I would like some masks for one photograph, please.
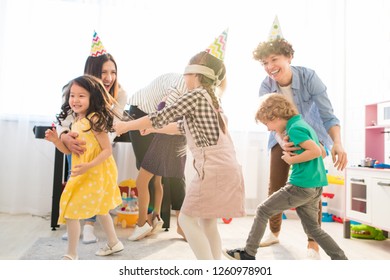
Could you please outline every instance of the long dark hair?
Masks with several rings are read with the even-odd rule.
[[[102,72],[103,64],[108,61],[112,61],[114,63],[116,71],[117,71],[117,66],[116,62],[114,58],[111,54],[107,53],[104,54],[97,57],[95,57],[89,56],[86,61],[84,69],[84,74],[87,75],[91,75],[98,78],[102,79]],[[116,78],[114,83],[109,92],[111,96],[115,99],[117,99],[118,89],[119,89],[119,85]]]
[[[61,113],[57,115],[57,119],[60,123],[67,118],[67,116],[73,113],[69,103],[70,94],[72,85],[76,84],[83,88],[90,93],[89,106],[88,111],[87,109],[86,117],[90,123],[90,129],[99,132],[103,131],[108,132],[112,131],[113,122],[114,116],[110,109],[112,105],[112,98],[105,88],[100,79],[90,75],[84,75],[74,79],[68,83],[68,86],[65,91],[65,99],[63,104],[61,108],[62,109]]]

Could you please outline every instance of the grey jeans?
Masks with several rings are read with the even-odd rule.
[[[264,234],[267,224],[269,218],[274,215],[282,212],[287,209],[296,208],[296,211],[301,221],[304,230],[306,234],[312,237],[327,254],[331,259],[338,260],[347,259],[343,251],[332,238],[323,230],[321,228],[318,222],[319,203],[322,193],[322,187],[312,188],[303,188],[288,184],[270,196],[270,197],[257,207],[256,214],[253,224],[246,243],[245,251],[252,256],[256,255],[260,242]]]

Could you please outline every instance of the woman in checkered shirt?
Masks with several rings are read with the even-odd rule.
[[[226,218],[241,217],[245,215],[244,204],[245,193],[241,167],[237,161],[234,146],[227,129],[226,122],[218,99],[215,93],[216,88],[224,82],[226,71],[224,62],[204,51],[197,54],[191,59],[184,72],[184,76],[188,91],[173,104],[137,120],[126,122],[119,122],[113,125],[118,135],[131,130],[145,130],[144,134],[152,133],[186,134],[188,146],[194,158],[195,175],[189,186],[181,210],[179,220],[188,242],[197,259],[221,259],[222,244],[217,225],[217,218]]]

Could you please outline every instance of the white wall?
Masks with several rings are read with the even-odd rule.
[[[346,1],[345,24],[345,56],[343,59],[345,63],[345,92],[341,92],[337,102],[344,102],[345,116],[343,130],[344,142],[348,152],[350,164],[358,165],[364,157],[365,142],[364,141],[364,111],[365,105],[387,100],[390,100],[390,16],[390,2],[383,0],[371,1],[357,0]]]

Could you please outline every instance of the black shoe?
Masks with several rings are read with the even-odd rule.
[[[231,250],[225,249],[222,251],[225,256],[229,259],[234,260],[255,260],[255,257],[250,255],[242,248],[237,248],[239,249],[233,249]]]

